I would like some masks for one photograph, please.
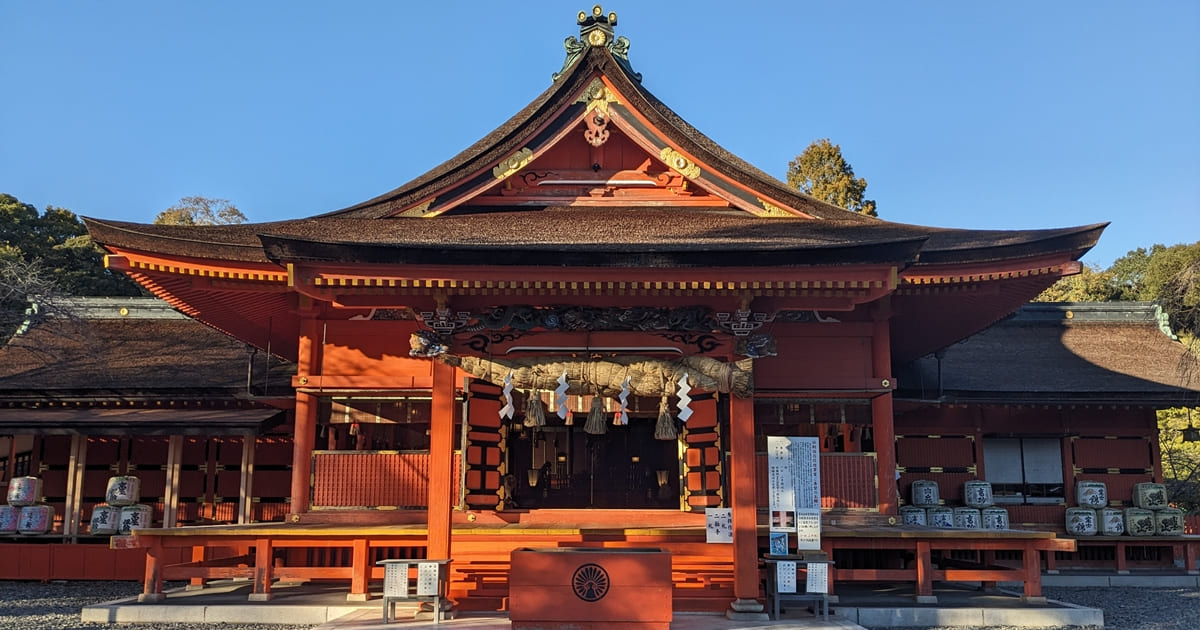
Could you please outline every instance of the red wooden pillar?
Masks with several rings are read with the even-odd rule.
[[[928,540],[917,540],[915,554],[916,574],[916,602],[921,603],[936,603],[937,600],[933,593],[933,578],[932,573],[933,569],[931,557],[931,546]]]
[[[290,510],[294,519],[309,510],[310,502],[310,485],[312,452],[315,446],[315,431],[317,411],[318,406],[316,396],[298,391],[296,397],[294,431],[294,439],[291,484],[291,503]]]
[[[1042,593],[1041,576],[1041,557],[1034,542],[1030,541],[1024,544],[1023,552],[1024,586],[1024,600],[1029,603],[1040,603],[1045,599]]]
[[[291,482],[291,504],[290,509],[293,520],[297,520],[299,515],[307,512],[310,506],[310,487],[312,451],[315,447],[315,434],[317,419],[317,400],[314,395],[297,391],[294,415],[294,435]],[[319,343],[320,322],[312,317],[302,318],[298,349],[297,373],[301,378],[318,373],[320,348]]]
[[[735,619],[766,618],[762,604],[758,602],[759,588],[754,422],[754,402],[752,397],[743,398],[730,396],[731,403],[729,427],[729,483],[731,498],[734,557],[734,591],[735,599],[726,615]]]
[[[269,601],[272,597],[271,588],[274,577],[273,541],[267,537],[256,539],[255,544],[255,563],[252,590],[248,597],[248,601]]]
[[[369,549],[368,540],[364,538],[355,538],[352,542],[352,565],[351,588],[350,592],[347,596],[347,601],[367,601],[369,597],[368,586],[370,568],[368,564],[369,558]]]
[[[894,416],[891,391],[871,399],[873,441],[877,454],[878,502],[880,514],[898,514],[898,492],[895,475],[896,471]],[[885,299],[884,304],[876,309],[872,340],[872,360],[873,376],[880,380],[880,386],[886,388],[892,387],[890,347],[890,306]]]
[[[451,547],[451,498],[453,478],[453,442],[456,368],[435,360],[432,364],[432,416],[431,420],[427,520],[428,537],[427,557],[433,559],[449,559]]]
[[[148,603],[165,601],[165,595],[162,588],[162,572],[161,574],[163,550],[162,540],[160,536],[152,536],[150,546],[146,550],[146,560],[144,577],[143,592],[138,598],[139,603]]]

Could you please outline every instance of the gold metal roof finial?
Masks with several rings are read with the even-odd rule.
[[[599,48],[604,47],[610,51],[624,70],[637,81],[641,82],[641,75],[633,71],[629,64],[627,55],[630,42],[626,37],[614,37],[613,27],[617,24],[617,12],[610,12],[606,15],[601,5],[593,5],[591,12],[579,11],[577,19],[580,29],[579,39],[570,36],[563,42],[568,55],[561,70],[551,77],[555,82],[565,74],[566,69],[581,57],[588,47]]]

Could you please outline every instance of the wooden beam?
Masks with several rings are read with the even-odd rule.
[[[256,437],[252,435],[243,436],[241,464],[241,471],[239,491],[237,523],[244,524],[252,522],[253,518],[252,508],[253,504],[253,486],[256,445]]]
[[[72,537],[79,533],[83,490],[83,478],[86,465],[87,439],[86,435],[73,434],[71,438],[70,453],[68,467],[68,474],[63,521],[63,536]]]
[[[168,446],[164,490],[164,498],[163,527],[168,528],[178,526],[178,513],[180,474],[183,442],[183,435],[171,435],[168,439]]]

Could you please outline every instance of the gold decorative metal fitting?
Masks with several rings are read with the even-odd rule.
[[[409,208],[401,212],[399,216],[422,216],[427,213],[432,204],[432,200],[427,200],[417,205]]]
[[[757,201],[761,204],[765,211],[765,216],[778,217],[786,217],[793,216],[789,212],[778,206],[758,197]]]
[[[660,152],[659,157],[667,166],[675,170],[687,178],[697,178],[701,173],[701,168],[689,159],[670,147],[665,147]]]
[[[620,102],[616,96],[604,83],[601,79],[597,77],[592,80],[587,87],[575,102],[578,103],[582,102],[587,104],[587,111],[600,107],[601,111],[607,112],[609,103],[619,104]]]
[[[503,179],[515,173],[532,161],[533,157],[533,151],[526,146],[493,168],[493,174],[496,179]]]

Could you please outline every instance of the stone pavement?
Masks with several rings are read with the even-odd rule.
[[[397,607],[398,620],[384,625],[380,597],[364,602],[347,602],[344,583],[275,584],[272,588],[273,598],[267,602],[247,602],[251,586],[248,581],[221,581],[199,590],[178,589],[168,592],[165,600],[158,603],[140,603],[134,598],[89,606],[82,611],[82,621],[117,623],[158,623],[173,622],[311,624],[322,630],[375,630],[440,627],[452,630],[465,627],[474,630],[506,630],[512,627],[504,613],[465,612],[440,624],[427,620],[414,620],[415,604]],[[738,630],[755,628],[856,630],[865,627],[942,626],[966,626],[1049,627],[1103,625],[1102,611],[1051,601],[1025,602],[1019,593],[1001,590],[981,591],[975,585],[939,583],[935,586],[936,604],[917,604],[910,585],[857,585],[839,588],[839,601],[831,606],[831,616],[826,622],[800,607],[785,611],[780,620],[756,622],[732,621],[719,614],[675,613],[671,630]],[[1056,575],[1057,583],[1066,579]]]

